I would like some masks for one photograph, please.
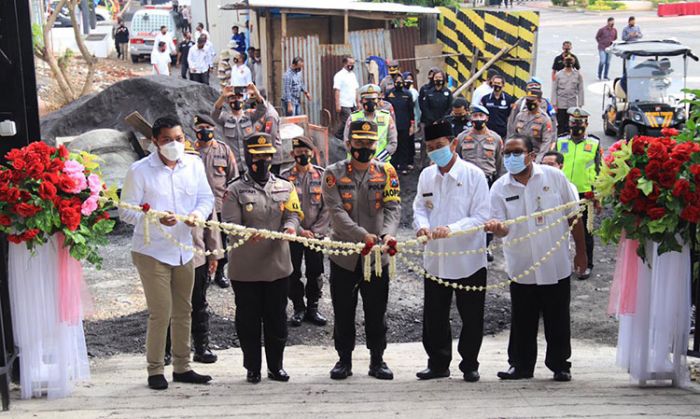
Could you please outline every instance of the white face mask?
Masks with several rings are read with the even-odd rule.
[[[159,150],[161,155],[170,161],[177,161],[181,159],[184,154],[185,147],[183,143],[176,141],[171,141],[170,143],[160,146]]]

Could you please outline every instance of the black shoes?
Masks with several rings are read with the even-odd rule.
[[[490,250],[487,250],[487,261],[489,262],[493,262],[495,258],[494,257],[494,256]]]
[[[568,371],[560,371],[554,373],[553,378],[554,381],[563,382],[567,382],[571,381],[572,377],[570,372]]]
[[[259,383],[261,380],[261,375],[259,371],[254,371],[248,370],[247,372],[246,381],[250,383],[255,384]]]
[[[290,326],[295,327],[300,327],[305,316],[305,312],[304,308],[299,310],[295,310],[295,311],[290,320]]]
[[[193,362],[208,364],[215,363],[218,359],[217,355],[213,354],[208,346],[209,345],[196,346],[193,358]]]
[[[168,382],[163,374],[159,374],[157,375],[153,375],[148,377],[148,385],[150,389],[157,390],[164,390],[168,388]]]
[[[376,378],[382,380],[393,380],[394,376],[392,371],[389,368],[386,363],[382,361],[382,362],[370,364],[368,375]]]
[[[350,376],[352,376],[352,366],[350,362],[345,362],[341,360],[336,363],[334,367],[330,372],[330,378],[337,380],[345,379]]]
[[[273,372],[269,370],[268,371],[267,375],[269,379],[276,381],[285,382],[289,381],[290,377],[289,376],[284,369],[279,369],[278,371],[274,372]]]
[[[205,384],[211,381],[212,377],[208,375],[202,375],[197,373],[192,370],[182,373],[177,373],[173,372],[173,381],[178,382],[196,384]]]
[[[428,380],[438,378],[445,378],[450,376],[450,372],[449,369],[438,371],[429,367],[425,369],[416,373],[417,378],[421,380]]]
[[[525,373],[515,369],[515,367],[511,367],[506,371],[498,372],[497,375],[500,379],[505,380],[510,380],[529,379],[533,377],[533,373]]]
[[[224,272],[217,271],[215,275],[214,281],[219,287],[223,289],[227,288],[231,285],[229,279],[222,273]]]
[[[478,382],[480,378],[480,375],[478,371],[474,370],[474,371],[465,372],[463,376],[464,381],[469,382]]]
[[[309,307],[306,311],[304,318],[304,320],[318,326],[325,326],[327,323],[327,319],[323,315],[319,313],[318,309],[313,307]]]

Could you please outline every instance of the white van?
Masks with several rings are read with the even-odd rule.
[[[166,26],[169,33],[173,34],[174,50],[176,50],[178,45],[178,40],[176,22],[170,7],[147,6],[140,9],[134,13],[131,23],[129,45],[129,52],[133,63],[137,63],[139,59],[150,59],[150,55],[153,48],[155,37],[159,32],[161,26]]]

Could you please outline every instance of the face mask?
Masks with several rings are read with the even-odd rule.
[[[346,69],[348,72],[352,72],[354,68],[354,65],[348,65],[347,67],[346,65]]]
[[[295,161],[301,166],[305,166],[309,164],[309,157],[307,154],[303,154],[301,155],[295,156]]]
[[[507,171],[512,174],[515,175],[522,173],[527,167],[525,163],[525,153],[522,153],[519,157],[512,154],[504,157],[504,165]]]
[[[497,85],[493,86],[494,93],[495,92],[500,92],[502,90],[502,86],[498,85]]]
[[[569,68],[573,66],[573,62],[569,61],[567,61],[564,63],[565,67]]]
[[[242,108],[242,101],[240,100],[236,100],[232,102],[232,109],[236,111],[241,110]]]
[[[161,155],[170,161],[178,161],[184,154],[185,147],[183,143],[176,141],[171,141],[170,143],[160,146],[159,150]]]
[[[573,136],[580,137],[585,133],[585,127],[579,126],[572,126],[571,128],[571,132]]]
[[[536,108],[537,110],[537,103],[533,101],[526,101],[526,106],[529,111],[534,111]]]
[[[359,148],[351,147],[351,154],[355,160],[361,163],[366,163],[370,161],[376,151],[369,148]]]
[[[444,80],[443,80],[437,79],[439,80],[434,80],[434,82],[435,86],[440,87],[444,85]]]
[[[250,176],[258,183],[265,183],[269,178],[271,164],[271,160],[261,160],[253,161],[251,156],[247,154],[246,157],[246,163],[249,169]]]
[[[376,107],[376,103],[373,101],[369,101],[371,102],[364,102],[363,104],[363,108],[368,112],[374,112],[374,111]]]
[[[403,89],[404,85],[404,83],[402,82],[397,82],[396,84],[395,82],[395,87],[400,90]]]
[[[449,145],[440,148],[436,150],[429,152],[428,153],[429,158],[437,165],[440,167],[444,167],[448,165],[452,159],[453,153]]]
[[[472,123],[474,127],[477,130],[481,130],[484,128],[486,121],[482,120],[473,120]]]
[[[206,142],[211,141],[214,137],[214,130],[212,129],[207,128],[203,128],[196,131],[196,136],[199,141],[203,141]]]

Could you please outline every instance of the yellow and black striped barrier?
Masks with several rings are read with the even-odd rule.
[[[472,63],[475,50],[479,51],[481,59],[476,64],[475,71],[481,69],[485,63],[507,45],[514,45],[518,42],[518,47],[512,50],[506,58],[495,63],[492,67],[498,70],[506,79],[505,91],[517,97],[525,96],[525,87],[534,69],[534,58],[536,54],[537,33],[539,25],[539,13],[530,11],[516,11],[508,12],[440,7],[440,14],[437,31],[438,41],[444,45],[443,52],[447,54],[460,54],[446,58],[447,74],[461,84],[471,77]]]

